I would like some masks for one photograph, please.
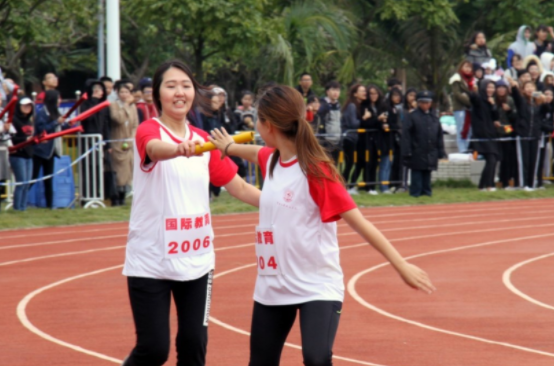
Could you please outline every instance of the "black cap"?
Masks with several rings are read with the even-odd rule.
[[[431,91],[424,90],[419,92],[418,92],[416,96],[416,99],[419,103],[419,101],[424,102],[432,102],[433,100],[434,95],[433,94]]]

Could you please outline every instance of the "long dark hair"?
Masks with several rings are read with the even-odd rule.
[[[282,85],[277,85],[264,89],[257,102],[258,116],[261,123],[269,123],[290,140],[294,141],[297,151],[298,162],[304,174],[317,179],[326,179],[342,182],[342,178],[334,164],[319,143],[306,119],[306,107],[303,97],[296,89]],[[269,175],[271,177],[280,157],[280,151],[276,149],[270,162]]]
[[[163,63],[158,67],[154,74],[152,86],[153,88],[153,97],[154,103],[160,114],[163,113],[160,98],[160,90],[165,72],[171,68],[175,68],[184,72],[190,79],[193,85],[195,92],[195,97],[191,109],[192,111],[195,107],[199,107],[203,113],[210,114],[211,110],[211,99],[208,94],[211,88],[202,85],[196,81],[191,70],[186,64],[179,60],[171,60]]]
[[[377,91],[378,95],[378,98],[376,102],[375,101],[375,106],[378,111],[380,111],[384,109],[384,96],[380,88],[373,84],[371,84],[366,87],[368,95],[367,102],[367,106],[371,107],[372,103],[371,98],[371,94],[370,94],[372,89]]]
[[[358,116],[361,116],[361,104],[358,100],[355,95],[360,87],[366,88],[362,85],[357,83],[350,87],[348,94],[348,98],[347,100],[344,104],[342,108],[342,112],[344,112],[347,108],[349,104],[353,103],[356,107],[356,111]]]
[[[393,95],[395,94],[400,96],[400,104],[403,104],[403,96],[402,92],[398,89],[396,88],[394,88],[390,90],[389,95],[387,101],[388,107],[392,109],[393,108],[395,108],[396,104],[395,105],[392,99]]]
[[[31,99],[29,97],[25,96],[20,98],[17,102],[16,107],[14,113],[14,119],[16,119],[20,121],[25,123],[29,121],[34,114],[34,108],[35,108],[33,103],[30,104],[32,108],[30,113],[28,114],[24,114],[21,110],[21,101],[25,98]]]
[[[59,94],[60,93],[56,90],[49,90],[45,91],[44,101],[43,103],[49,115],[52,120],[57,120],[61,115],[58,108]]]
[[[411,93],[416,93],[417,96],[417,90],[414,88],[409,88],[406,91],[405,95],[404,93],[404,101],[403,106],[404,104],[404,109],[409,110],[414,108],[412,106],[408,104],[408,95]]]
[[[471,37],[466,43],[464,46],[464,50],[466,54],[469,53],[470,50],[472,45],[475,44],[477,36],[480,34],[486,35],[485,34],[483,31],[477,31],[473,33]],[[486,42],[484,46],[485,48],[486,46]]]

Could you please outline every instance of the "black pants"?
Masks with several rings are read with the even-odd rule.
[[[356,183],[354,180],[350,181],[350,177],[354,166],[354,156],[356,151],[356,147],[357,143],[348,139],[343,140],[343,145],[344,161],[345,163],[343,171],[343,178],[346,183],[350,182],[351,183]]]
[[[539,162],[538,166],[536,180],[537,178],[537,187],[541,187],[543,186],[544,174],[544,168],[547,155],[547,150],[548,142],[547,138],[543,143],[543,148],[540,148]]]
[[[521,142],[521,150],[523,170],[523,186],[533,188],[535,180],[535,167],[537,160],[537,153],[539,144],[537,140],[525,140]]]
[[[294,323],[298,309],[300,314],[300,323],[302,343],[302,352],[305,366],[332,366],[332,349],[338,326],[343,303],[336,301],[313,301],[302,304],[278,306],[268,306],[255,302],[254,305],[250,343],[250,359],[249,366],[279,366],[282,349],[287,337]]]
[[[390,181],[398,183],[391,183],[390,187],[402,188],[403,184],[400,182],[403,182],[403,172],[404,168],[402,164],[401,152],[401,148],[400,144],[396,140],[396,136],[394,136],[393,143],[393,160],[391,170]]]
[[[137,339],[136,344],[124,366],[161,366],[167,361],[170,347],[170,326],[169,322],[171,294],[173,295],[178,317],[178,330],[176,339],[177,361],[177,366],[201,366],[205,365],[208,335],[207,328],[210,305],[213,271],[198,279],[190,281],[174,281],[132,277],[128,277],[128,289],[136,331]]]
[[[499,177],[503,187],[505,188],[509,186],[510,179],[513,179],[517,186],[518,178],[517,156],[516,153],[516,141],[505,141],[500,143],[502,151],[502,159],[500,163],[500,170]]]
[[[416,170],[412,169],[411,174],[410,195],[414,197],[418,197],[422,195],[432,196],[431,181],[431,170]]]
[[[42,167],[43,176],[51,175],[54,171],[54,155],[49,159],[44,159],[35,155],[33,158],[33,169],[32,178],[33,180],[38,178],[41,169]],[[48,208],[53,208],[53,191],[52,178],[43,181],[45,189],[46,204]]]
[[[379,165],[379,159],[377,141],[372,137],[374,136],[367,133],[360,134],[356,150],[357,152],[357,159],[353,176],[352,177],[352,181],[354,182],[358,180],[359,176],[363,170],[363,181],[367,183],[371,182],[374,184],[369,184],[366,186],[366,190],[375,190],[375,183],[377,180],[377,169]]]
[[[496,167],[498,162],[498,156],[494,154],[486,153],[482,154],[485,159],[485,166],[481,174],[479,185],[479,189],[492,188],[494,187],[494,180],[496,171]]]

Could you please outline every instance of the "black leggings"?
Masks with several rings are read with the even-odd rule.
[[[177,366],[204,366],[208,339],[207,328],[210,305],[213,271],[198,279],[190,281],[177,281],[132,277],[128,277],[128,289],[136,330],[137,342],[124,366],[162,366],[167,360],[170,348],[170,305],[172,293],[175,302],[178,318],[178,330],[176,339],[177,359]]]
[[[302,344],[302,352],[305,366],[332,366],[332,349],[342,309],[342,303],[338,301],[312,301],[303,304],[276,306],[268,306],[255,302],[254,305],[250,343],[250,359],[249,366],[279,366],[281,353],[287,337],[294,323],[298,309],[300,313],[300,324]]]
[[[492,188],[495,186],[494,181],[498,159],[497,155],[488,153],[481,155],[483,155],[485,159],[485,166],[482,172],[481,177],[479,184],[479,189]]]

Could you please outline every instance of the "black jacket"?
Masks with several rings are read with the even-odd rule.
[[[444,150],[443,133],[438,117],[435,116],[432,110],[427,113],[418,108],[407,115],[402,127],[402,144],[401,148],[404,165],[411,169],[418,170],[436,170],[438,167],[438,162],[439,158],[447,158]]]
[[[109,140],[110,138],[110,116],[109,108],[105,108],[80,122],[84,130],[83,134],[101,134],[104,141]],[[81,113],[105,101],[106,99],[106,91],[102,82],[95,80],[88,80],[86,84],[86,88],[88,99],[84,101],[80,108]],[[92,98],[92,90],[94,85],[100,85],[105,93],[102,98]],[[105,149],[109,148],[109,146],[105,144]]]
[[[20,103],[18,100],[15,110],[13,120],[13,125],[17,133],[12,137],[12,142],[14,146],[25,141],[34,134],[34,128],[33,123],[31,119],[33,115],[33,110],[29,115],[25,115],[21,112],[20,107]],[[33,145],[29,145],[12,153],[11,156],[14,156],[26,158],[32,158],[33,154]]]
[[[518,112],[518,121],[515,127],[515,131],[518,136],[525,137],[540,137],[541,133],[541,124],[542,124],[540,112],[540,106],[534,104],[534,100],[531,105],[521,94],[518,88],[512,88],[512,96]]]
[[[382,155],[388,155],[392,149],[393,150],[395,145],[394,142],[397,135],[396,131],[399,126],[399,114],[395,107],[390,107],[384,112],[388,113],[387,119],[387,123],[389,127],[389,132],[386,132],[383,128],[383,123],[379,121],[380,125],[380,129],[377,135],[378,145]]]
[[[553,102],[549,104],[545,104],[541,105],[540,109],[541,121],[541,131],[547,136],[551,135],[554,131],[554,107]]]
[[[499,121],[499,115],[496,104],[489,103],[486,93],[486,87],[493,81],[487,80],[481,83],[479,94],[472,92],[469,93],[470,100],[472,105],[471,114],[472,139],[486,139],[491,140],[499,138],[498,132],[494,124],[495,121]],[[481,154],[494,154],[500,157],[501,155],[501,151],[497,141],[472,141],[471,146],[473,149]]]
[[[313,96],[317,96],[316,95],[312,90],[311,87],[308,91],[306,95],[305,96],[302,88],[300,85],[296,85],[298,86],[295,88],[305,99],[306,104],[308,99]]]

